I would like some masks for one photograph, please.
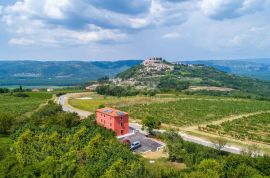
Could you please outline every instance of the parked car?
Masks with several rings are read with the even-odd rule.
[[[141,145],[140,141],[136,141],[132,143],[130,147],[130,150],[135,150],[141,147]]]

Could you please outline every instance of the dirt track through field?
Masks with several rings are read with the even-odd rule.
[[[250,113],[242,114],[226,117],[222,119],[210,122],[205,124],[189,126],[185,127],[180,127],[180,129],[192,131],[193,130],[197,130],[198,128],[198,126],[204,127],[208,125],[218,125],[223,123],[223,122],[236,120],[239,119],[246,117],[248,117],[262,114],[266,113],[270,113],[270,110],[266,111],[261,111]]]

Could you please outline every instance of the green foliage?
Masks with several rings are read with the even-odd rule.
[[[164,76],[166,77],[161,77],[158,85],[157,88],[161,89],[163,91],[169,91],[173,90],[177,91],[181,91],[189,88],[189,82],[187,81],[183,81],[175,76]]]
[[[0,134],[8,134],[13,124],[14,120],[14,116],[11,115],[6,113],[0,113]]]
[[[151,116],[155,118],[159,118],[162,123],[175,124],[179,126],[196,124],[200,124],[220,119],[224,117],[246,113],[249,113],[261,111],[265,111],[270,109],[270,102],[262,101],[250,100],[234,99],[236,100],[214,97],[216,98],[204,98],[202,97],[194,98],[182,96],[174,99],[177,101],[161,102],[153,102],[140,104],[136,104],[119,107],[119,109],[128,112],[132,118],[140,120],[144,120],[144,116]]]
[[[142,165],[138,157],[134,155],[124,145],[119,144],[113,133],[98,126],[91,121],[87,120],[79,125],[70,129],[64,131],[59,127],[52,130],[52,127],[45,129],[41,128],[37,129],[33,128],[27,129],[15,140],[15,146],[16,152],[12,153],[16,155],[11,158],[3,160],[3,162],[13,162],[13,165],[5,166],[0,166],[0,172],[5,176],[9,175],[12,177],[16,176],[11,174],[12,170],[17,169],[17,173],[21,174],[22,177],[27,177],[31,176],[38,177],[97,177],[101,176],[106,177],[112,173],[117,173],[114,177],[120,177],[123,175],[133,177],[140,176],[142,171]],[[11,170],[9,174],[7,170]]]
[[[102,84],[105,83],[109,82],[109,76],[105,76],[103,77],[102,77],[96,80],[98,81],[98,82]]]
[[[189,174],[185,177],[198,178],[202,178],[200,177],[209,178],[218,178],[222,177],[222,165],[217,161],[213,159],[206,159],[202,161],[201,161],[199,165],[197,166],[197,170]]]
[[[137,75],[139,70],[143,69],[143,66],[139,64],[140,65],[136,65],[116,75],[116,77],[123,79],[128,79],[136,76]]]
[[[217,150],[192,143],[184,141],[179,136],[175,131],[171,130],[171,131],[161,135],[166,141],[169,153],[169,159],[173,161],[183,162],[191,169],[185,173],[185,177],[189,177],[196,178],[205,177],[209,178],[216,177],[216,178],[223,177],[227,178],[250,177],[257,177],[270,176],[269,172],[270,168],[269,163],[270,159],[268,156],[260,157],[252,157],[248,155],[237,155],[221,152],[222,154]]]
[[[80,117],[76,114],[78,113],[71,113],[63,112],[61,106],[56,104],[52,102],[50,102],[45,106],[43,107],[38,111],[33,114],[31,119],[29,120],[35,125],[40,125],[48,127],[55,125],[58,125],[66,128],[70,128],[79,124],[80,120]]]
[[[149,116],[146,116],[143,120],[142,122],[143,126],[147,128],[148,132],[151,134],[153,134],[153,130],[156,129],[157,129],[161,126],[161,122],[157,119],[153,117]]]
[[[7,88],[0,88],[0,93],[9,93],[9,89]]]
[[[270,98],[270,82],[262,81],[246,77],[239,76],[221,71],[214,68],[200,65],[192,65],[194,66],[186,65],[174,65],[174,70],[165,72],[164,71],[160,71],[156,73],[150,73],[145,69],[143,65],[137,65],[117,75],[119,77],[122,79],[128,79],[132,78],[137,80],[139,83],[149,87],[157,87],[165,91],[174,90],[179,91],[187,89],[190,85],[197,86],[209,86],[226,87],[235,89],[238,91],[246,93],[246,95],[254,96],[257,98]],[[204,94],[209,94],[209,92],[204,92]],[[165,64],[169,62],[164,61]]]
[[[101,85],[103,86],[99,86],[96,88],[96,92],[101,95],[105,95],[121,97],[126,96],[134,96],[138,94],[140,92],[132,87],[126,87],[111,85]]]
[[[39,93],[26,92],[25,94],[26,94],[30,97],[16,97],[11,94],[0,94],[0,112],[7,112],[11,114],[15,117],[19,116],[27,112],[30,112],[36,109],[40,104],[45,102],[52,97],[52,94],[46,93],[41,92]]]
[[[55,96],[59,97],[66,94],[67,93],[61,92],[59,92],[55,94],[57,95]]]
[[[30,96],[25,93],[15,93],[12,95],[16,97],[20,97],[25,98]]]
[[[226,135],[237,138],[238,139],[246,139],[268,143],[270,143],[269,133],[270,127],[270,114],[268,113],[264,113],[253,116],[245,117],[231,121],[223,122],[222,124],[218,125],[208,125],[205,127],[200,129],[207,132],[218,133],[221,135]]]
[[[105,108],[105,105],[102,104],[98,106],[98,109]]]

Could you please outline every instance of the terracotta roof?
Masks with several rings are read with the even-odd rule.
[[[99,112],[112,116],[119,116],[128,115],[128,113],[126,112],[121,111],[116,109],[110,108],[100,108],[102,109],[97,109],[97,112]]]

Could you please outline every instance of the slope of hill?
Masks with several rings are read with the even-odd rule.
[[[270,59],[258,60],[254,60],[249,59],[245,60],[213,60],[189,61],[182,62],[185,64],[201,64],[216,68],[217,69],[227,72],[231,73],[250,77],[259,79],[264,80],[270,81]]]
[[[138,86],[143,87],[165,89],[171,89],[180,90],[185,89],[189,86],[210,86],[225,87],[234,89],[243,92],[248,93],[252,93],[258,95],[262,97],[270,97],[270,82],[262,81],[255,79],[244,77],[218,70],[213,67],[208,67],[203,65],[179,64],[175,64],[169,63],[163,60],[159,60],[159,62],[154,64],[156,65],[153,71],[150,66],[145,65],[145,62],[139,65],[137,65],[117,75],[117,77],[113,82],[120,84],[126,84]]]
[[[71,61],[50,61],[43,62],[39,61],[0,61],[0,86],[7,85],[16,85],[20,84],[25,85],[64,85],[70,85],[81,84],[90,80],[95,80],[106,75],[112,77],[118,73],[127,69],[135,65],[140,63],[142,61],[136,60],[127,60],[123,61],[109,62],[99,61],[93,62]]]

